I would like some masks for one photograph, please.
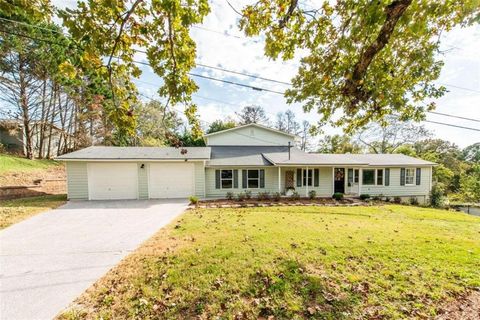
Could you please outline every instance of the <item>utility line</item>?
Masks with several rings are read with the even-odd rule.
[[[440,122],[428,120],[422,120],[425,122],[437,124],[441,125],[454,127],[463,129],[475,131],[479,131],[480,133],[480,129],[468,127],[461,126],[447,123]]]
[[[189,72],[188,75],[192,76],[206,79],[214,81],[221,82],[234,85],[252,89],[253,90],[258,91],[262,91],[274,93],[282,95],[285,94],[282,92],[273,90],[254,86],[249,85],[236,82],[217,78],[202,75],[194,73]],[[132,60],[132,62],[148,66],[150,66],[150,64],[146,62],[134,60]]]
[[[204,68],[208,68],[222,71],[234,74],[241,75],[262,80],[267,81],[273,82],[286,85],[293,85],[289,82],[281,81],[273,79],[255,75],[248,73],[236,71],[214,66],[204,65],[206,64],[197,63],[197,65]],[[67,36],[69,36],[59,31],[30,24],[23,22],[13,20],[0,17],[1,20],[17,23],[49,31],[58,33]],[[477,93],[480,93],[480,90],[454,85],[446,83],[438,83],[441,85]],[[38,40],[48,42],[54,44],[55,43],[45,39],[41,39],[19,34],[4,30],[0,30],[1,31],[7,33],[32,39],[33,40]],[[203,27],[195,26],[191,26],[193,27],[202,30],[210,31],[222,34],[225,34],[221,32],[209,29]],[[146,54],[146,51],[138,49],[132,49],[137,52]]]
[[[242,106],[228,102],[217,99],[210,98],[197,95],[193,94],[198,98],[208,100],[237,107],[241,108]],[[422,120],[425,122],[429,122],[443,125],[455,127],[460,128],[477,131],[480,131],[480,129],[473,128],[469,127],[465,127],[446,123],[427,120]],[[480,122],[480,120],[475,119],[471,119],[464,117],[456,116],[438,112],[431,111],[427,111],[427,112],[435,114],[449,117],[458,118],[464,120],[468,120]],[[135,80],[142,83],[154,86],[158,86],[156,84],[149,82],[139,80]],[[275,115],[269,113],[270,116],[274,117]]]
[[[265,88],[257,87],[236,82],[217,78],[202,75],[193,73],[188,73],[189,75],[210,80],[248,88],[257,91],[262,91],[274,93],[284,95],[283,92],[273,90]],[[18,34],[13,32],[0,29],[0,32],[2,32],[28,38],[34,40],[44,41],[53,44],[59,45],[59,43],[55,43],[51,41],[44,39],[37,38],[22,34]],[[426,111],[429,113],[471,121],[480,122],[480,120],[463,117],[442,113],[430,111]],[[272,81],[271,79],[256,76],[238,72],[224,69],[216,67],[212,67],[220,70],[245,75],[245,76],[256,77],[263,80]],[[145,62],[132,60],[135,63],[150,66],[150,64]],[[455,87],[480,93],[480,91],[478,91],[471,89],[454,86]],[[477,130],[478,129],[466,127],[456,126],[456,127],[473,130]],[[134,49],[139,52],[145,53],[145,51]],[[442,123],[438,122],[438,124],[450,125],[448,124]],[[285,82],[281,82],[279,83],[288,84]],[[4,20],[8,19],[0,18],[0,19]],[[273,80],[273,81],[278,82],[280,81]],[[52,31],[54,30],[46,29]],[[429,121],[435,123],[435,122]]]
[[[237,71],[232,70],[223,68],[222,67],[212,66],[200,63],[196,63],[196,65],[205,68],[213,69],[225,72],[244,76],[262,80],[291,86],[292,84],[289,82],[282,81],[264,77],[255,75],[254,74]],[[138,49],[134,49],[134,51],[145,54],[147,54],[147,52],[143,50]]]
[[[465,120],[477,122],[480,122],[480,120],[478,119],[469,118],[460,116],[452,115],[444,113],[433,111],[426,111],[429,113],[444,116]]]

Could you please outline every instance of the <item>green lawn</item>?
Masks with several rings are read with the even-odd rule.
[[[442,305],[470,288],[480,286],[480,218],[446,211],[398,205],[367,207],[277,207],[230,209],[206,209],[189,211],[178,220],[160,232],[101,280],[76,302],[75,306],[60,317],[70,319],[113,319],[118,318],[155,319],[215,319],[266,319],[273,315],[275,319],[425,318],[434,316]]]
[[[0,200],[0,230],[13,224],[30,217],[38,213],[58,207],[66,202],[66,195],[48,195],[44,196],[7,200]]]
[[[0,154],[0,174],[7,172],[22,172],[40,169],[47,169],[51,167],[60,165],[58,161],[42,159],[38,160],[31,160],[24,158],[14,156],[5,154]]]

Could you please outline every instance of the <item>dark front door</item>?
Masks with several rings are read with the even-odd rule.
[[[345,169],[343,168],[335,168],[334,173],[334,193],[345,193]]]

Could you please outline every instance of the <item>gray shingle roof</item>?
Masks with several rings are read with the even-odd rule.
[[[417,158],[401,154],[344,154],[352,159],[362,162],[365,162],[373,166],[390,166],[413,165],[435,165],[435,163]]]
[[[307,153],[292,147],[291,152],[290,161],[288,158],[288,153],[278,152],[264,153],[264,155],[268,160],[277,165],[358,165],[385,166],[397,166],[420,165],[435,165],[435,163],[412,157],[401,154],[333,154]]]
[[[164,147],[127,147],[94,146],[83,149],[57,157],[58,160],[136,160],[145,159],[158,160],[169,159],[173,160],[178,159],[193,159],[206,160],[210,158],[210,147],[188,147],[184,148]],[[182,148],[187,150],[186,154],[181,154]]]
[[[264,156],[269,160],[276,164],[293,165],[310,165],[328,165],[332,164],[341,165],[362,165],[362,164],[366,165],[369,163],[359,161],[351,158],[344,154],[329,154],[307,153],[300,150],[296,148],[291,149],[290,159],[288,159],[288,152],[276,152],[264,153]]]
[[[207,166],[268,166],[273,165],[261,154],[275,152],[284,153],[288,152],[288,147],[276,146],[211,146],[211,160],[207,162]]]
[[[384,166],[435,165],[435,163],[401,154],[331,154],[307,153],[295,148],[291,148],[290,160],[288,157],[288,147],[282,146],[223,146],[201,147],[186,147],[187,153],[181,154],[182,148],[166,147],[115,147],[93,146],[57,157],[58,160],[176,160],[190,159],[207,160],[207,166],[260,166],[283,165],[323,165]]]

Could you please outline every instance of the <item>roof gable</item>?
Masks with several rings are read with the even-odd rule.
[[[216,135],[223,134],[229,132],[236,131],[243,128],[254,127],[273,132],[279,134],[291,137],[292,138],[296,138],[297,136],[289,133],[272,128],[260,124],[254,123],[249,123],[251,124],[242,125],[232,128],[215,132],[203,135],[205,136],[203,137],[208,137]]]
[[[205,135],[204,137],[207,145],[210,146],[288,146],[289,144],[293,145],[297,137],[298,136],[257,124],[249,124]]]

